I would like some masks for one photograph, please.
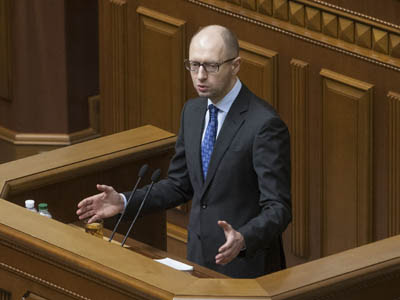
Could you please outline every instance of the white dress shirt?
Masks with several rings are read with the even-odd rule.
[[[241,81],[238,78],[234,86],[227,95],[223,98],[216,104],[214,104],[209,98],[208,100],[207,107],[211,104],[212,104],[218,108],[218,119],[217,138],[223,124],[227,114],[229,111],[231,106],[238,95],[241,89],[242,85]],[[208,108],[205,117],[205,123],[202,136],[202,140],[204,139],[205,133],[206,130],[209,122],[210,117],[209,114],[209,110]]]

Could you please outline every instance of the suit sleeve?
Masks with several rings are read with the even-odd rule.
[[[164,179],[154,184],[153,188],[143,208],[143,213],[153,212],[168,209],[177,206],[190,200],[193,195],[193,189],[191,184],[186,162],[186,157],[184,141],[184,130],[183,125],[185,106],[183,109],[181,116],[181,125],[175,147],[175,153],[170,162],[167,178]],[[134,197],[127,207],[127,218],[135,214],[144,196],[148,186],[145,186],[137,191]],[[128,200],[130,193],[124,193],[124,194]]]
[[[253,167],[256,173],[258,182],[260,196],[259,199],[260,212],[257,216],[253,218],[238,230],[244,237],[246,245],[246,255],[253,256],[258,249],[268,249],[271,242],[275,241],[283,232],[291,221],[290,178],[290,139],[287,127],[279,117],[275,116],[267,121],[260,129],[254,138],[252,156],[253,154]]]

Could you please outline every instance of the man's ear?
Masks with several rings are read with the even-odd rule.
[[[233,73],[235,76],[239,72],[241,63],[241,57],[239,56],[233,60],[232,65]]]

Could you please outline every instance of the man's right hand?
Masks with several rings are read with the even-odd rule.
[[[78,207],[77,214],[80,220],[89,218],[88,223],[91,223],[97,220],[106,218],[111,217],[123,211],[124,209],[124,201],[119,193],[116,192],[113,187],[105,185],[99,185],[98,183],[97,188],[101,193],[87,198],[78,203]]]

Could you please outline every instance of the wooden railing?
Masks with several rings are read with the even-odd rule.
[[[115,184],[118,189],[130,187],[141,165],[146,162],[154,168],[161,167],[166,170],[175,140],[175,135],[150,126],[140,128],[42,154],[6,164],[0,165],[1,197],[7,200],[0,199],[0,293],[1,299],[98,299],[283,299],[372,299],[395,300],[400,296],[400,237],[396,236],[255,279],[231,279],[195,265],[192,273],[181,272],[155,262],[152,258],[170,255],[129,238],[125,248],[89,235],[71,223],[76,223],[76,203],[83,197],[94,192],[94,184],[100,180],[104,183]],[[137,237],[160,248],[165,248],[165,214],[156,216],[144,217],[135,233]],[[23,200],[29,197],[41,202],[48,202],[54,218],[48,219],[23,208]]]

